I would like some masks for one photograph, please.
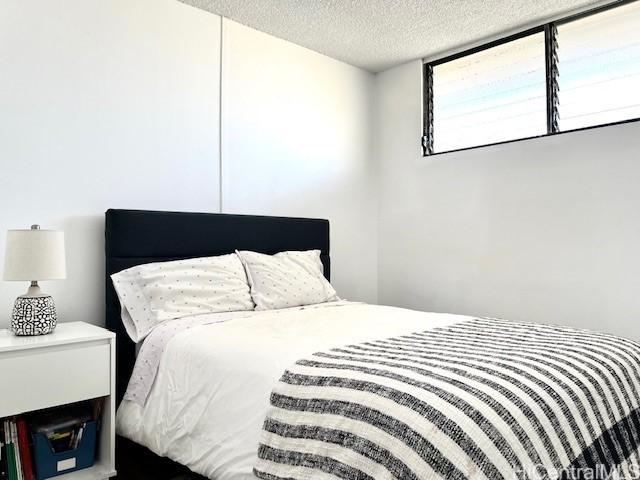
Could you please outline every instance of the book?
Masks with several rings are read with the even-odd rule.
[[[73,446],[73,449],[76,449],[79,445],[82,439],[84,430],[86,426],[86,423],[83,423],[82,427],[80,428],[78,433],[75,439],[75,442]]]
[[[14,453],[14,457],[16,466],[16,470],[17,480],[24,480],[22,476],[22,468],[20,454],[18,446],[17,431],[15,419],[9,421],[11,433],[11,439]]]
[[[23,476],[25,480],[34,480],[34,474],[31,454],[29,446],[27,422],[22,418],[17,421],[19,450],[21,455],[22,463]]]
[[[15,459],[13,448],[13,444],[9,443],[7,446],[7,456],[9,467],[9,480],[18,480],[16,468]]]
[[[11,440],[11,431],[8,419],[3,421],[4,438],[5,446],[5,451],[7,459],[7,476],[9,480],[17,480],[15,468],[14,458]]]
[[[3,422],[0,426],[0,480],[8,480],[8,469],[6,447],[5,443],[4,430],[4,425]]]
[[[23,418],[5,418],[0,421],[0,480],[35,480],[34,469],[32,462],[32,457],[29,445],[29,437],[28,428],[26,422]]]

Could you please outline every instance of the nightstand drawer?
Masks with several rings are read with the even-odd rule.
[[[9,393],[0,397],[0,417],[8,416],[39,409],[109,395],[110,391],[110,344],[103,342],[89,342],[61,347],[56,346],[27,350],[14,351],[4,355],[0,364],[1,391]]]

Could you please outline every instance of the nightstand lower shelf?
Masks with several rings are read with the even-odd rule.
[[[52,480],[104,480],[116,476],[116,471],[111,469],[107,466],[97,462],[95,465],[89,468],[53,477]]]

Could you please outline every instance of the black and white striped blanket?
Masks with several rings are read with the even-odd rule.
[[[271,407],[265,422],[254,474],[261,479],[471,479],[483,480],[640,478],[640,344],[613,336],[570,328],[475,318],[449,327],[329,350],[296,362],[286,371],[271,394]]]

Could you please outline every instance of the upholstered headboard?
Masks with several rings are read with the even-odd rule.
[[[328,220],[297,218],[220,214],[125,210],[109,209],[105,215],[106,289],[106,327],[116,333],[117,340],[116,355],[116,378],[118,403],[124,394],[135,360],[135,344],[127,335],[120,317],[120,305],[110,278],[111,274],[136,265],[153,262],[227,254],[239,250],[251,250],[268,254],[289,250],[320,249],[326,278],[330,279],[329,224]]]

